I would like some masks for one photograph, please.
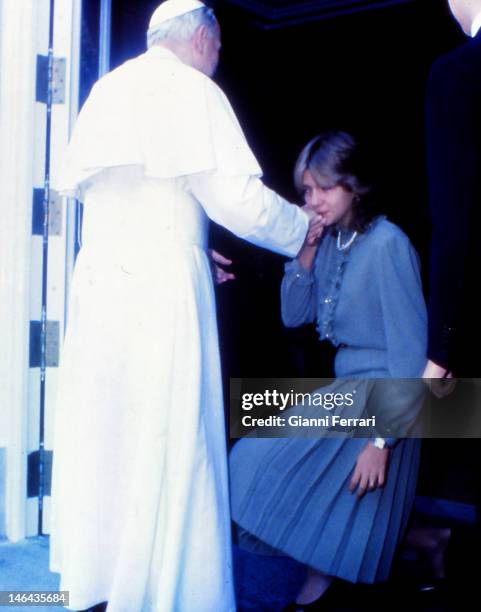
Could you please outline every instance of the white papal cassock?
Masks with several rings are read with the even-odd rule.
[[[227,612],[234,609],[224,426],[213,287],[206,247],[208,217],[250,241],[293,257],[302,245],[308,222],[302,211],[282,200],[259,182],[260,170],[225,96],[208,77],[180,62],[172,53],[157,46],[107,75],[96,84],[79,117],[66,157],[65,169],[56,186],[65,193],[76,193],[85,201],[83,245],[77,261],[71,288],[69,318],[61,364],[54,446],[51,569],[61,573],[61,589],[70,591],[70,608],[83,609],[108,599],[110,612]]]

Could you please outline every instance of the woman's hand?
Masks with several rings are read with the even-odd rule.
[[[301,209],[309,216],[309,228],[303,248],[307,246],[312,247],[317,247],[324,230],[325,222],[323,216],[317,213],[313,208],[306,204]]]
[[[349,489],[351,493],[357,492],[359,499],[368,491],[372,491],[384,485],[386,477],[386,472],[389,455],[389,448],[379,449],[374,446],[372,442],[368,442],[360,454],[357,461],[351,480]]]
[[[227,266],[232,265],[232,261],[226,258],[215,250],[211,249],[209,251],[209,255],[211,262],[212,273],[213,273],[215,283],[219,285],[231,280],[235,280],[235,275],[223,269],[220,265]]]
[[[315,212],[312,208],[305,204],[301,209],[309,215],[310,222],[309,229],[303,246],[299,252],[297,258],[301,266],[306,270],[310,270],[314,261],[320,239],[322,236],[324,229],[324,221],[323,217]]]

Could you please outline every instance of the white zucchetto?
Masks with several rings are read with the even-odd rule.
[[[206,7],[203,3],[198,0],[166,0],[154,11],[149,24],[149,29],[154,29],[165,22],[195,10]]]

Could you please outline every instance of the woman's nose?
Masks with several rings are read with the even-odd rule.
[[[323,197],[322,193],[318,190],[315,190],[312,195],[312,206],[315,208],[319,208],[323,203]]]

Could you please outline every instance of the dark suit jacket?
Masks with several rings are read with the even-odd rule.
[[[479,298],[474,299],[474,293],[481,285],[481,42],[481,32],[476,37],[460,48],[439,59],[432,67],[427,92],[427,136],[429,195],[433,229],[430,268],[429,329],[428,357],[435,362],[451,369],[459,376],[481,376],[481,311]]]

